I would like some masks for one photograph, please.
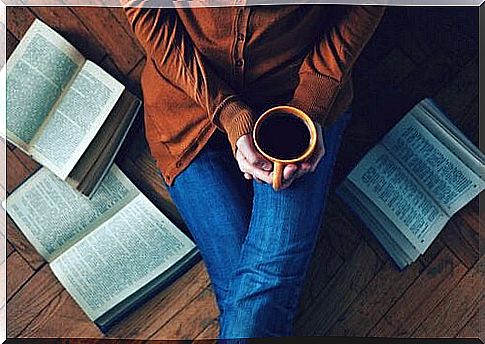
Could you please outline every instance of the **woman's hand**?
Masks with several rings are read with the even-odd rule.
[[[237,148],[236,153],[236,157],[240,170],[244,173],[244,177],[249,180],[254,179],[259,182],[264,182],[272,185],[272,176],[271,172],[273,168],[272,163],[263,157],[256,149],[253,142],[251,134],[246,134],[239,138],[236,143]]]
[[[244,177],[249,180],[254,179],[259,182],[264,182],[271,185],[273,174],[273,164],[261,155],[256,149],[253,142],[251,134],[247,134],[240,137],[236,143],[237,148],[236,157],[240,170],[244,173]],[[310,158],[304,162],[296,164],[290,164],[286,165],[283,171],[283,179],[281,189],[289,188],[293,181],[309,172],[313,172],[324,155],[325,151],[322,130],[320,125],[316,123],[317,135],[317,144],[314,152]]]

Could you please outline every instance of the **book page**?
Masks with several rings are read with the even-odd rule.
[[[386,250],[393,259],[400,269],[402,269],[409,264],[417,259],[420,253],[416,249],[396,227],[369,198],[356,187],[352,182],[345,180],[336,190],[337,193],[347,205],[349,205]]]
[[[62,179],[66,179],[69,174],[100,128],[123,91],[125,87],[91,61],[86,62],[52,113],[41,128],[32,145],[32,156],[40,163],[47,167]]]
[[[63,251],[82,237],[93,223],[102,221],[123,206],[139,192],[120,170],[114,165],[103,180],[99,188],[90,199],[77,192],[47,169],[43,167],[17,189],[14,193],[7,198],[6,207],[8,213],[28,239],[46,260],[51,261]]]
[[[430,98],[426,98],[419,103],[416,107],[412,109],[411,113],[420,123],[469,168],[476,174],[480,176],[482,180],[485,179],[485,171],[484,167],[485,159],[485,155],[457,128],[447,116],[445,112],[439,108],[437,104]]]
[[[387,148],[411,173],[419,184],[420,183],[450,217],[484,189],[484,181],[456,156],[414,117],[411,112],[402,119],[384,138],[382,142]]]
[[[424,252],[438,234],[449,218],[425,191],[401,165],[382,145],[377,145],[364,157],[348,176],[350,181],[373,201],[378,208],[392,221],[420,253]]]
[[[82,65],[85,59],[75,48],[53,30],[39,20],[35,20],[7,62],[6,83],[6,120],[7,124],[6,129],[7,138],[25,151],[28,151],[28,146],[60,96]]]
[[[122,209],[52,262],[50,266],[57,277],[90,318],[94,320],[168,269],[185,255],[195,248],[195,244],[169,220],[143,195],[139,195]]]

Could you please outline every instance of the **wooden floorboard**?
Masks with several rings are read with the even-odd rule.
[[[325,218],[303,288],[295,325],[296,335],[333,335],[391,337],[476,337],[481,335],[479,325],[483,318],[484,299],[477,290],[478,279],[483,276],[484,234],[479,215],[478,200],[474,200],[455,215],[424,255],[403,271],[399,271],[373,235],[331,190],[327,203]],[[478,63],[478,17],[472,8],[392,7],[388,9],[379,27],[357,62],[354,72],[355,97],[353,104],[353,119],[345,133],[334,173],[333,187],[338,184],[366,152],[417,102],[425,97],[433,97],[471,141],[477,144],[479,135]],[[197,264],[172,285],[158,293],[103,335],[59,283],[44,260],[26,239],[11,219],[7,218],[5,231],[7,238],[6,252],[8,337],[60,337],[166,339],[214,339],[219,332],[218,311],[210,281],[203,261]],[[35,18],[42,20],[68,39],[83,55],[101,66],[141,98],[140,79],[146,57],[143,49],[134,36],[121,8],[71,7],[10,7],[6,9],[7,19],[6,49],[8,58]],[[163,184],[144,138],[144,121],[140,114],[115,160],[118,165],[147,197],[190,236],[189,232]],[[7,182],[0,191],[10,193],[40,167],[12,144],[7,143]]]
[[[456,337],[459,338],[477,338],[479,335],[479,319],[481,310],[477,311],[467,323],[459,332]],[[485,305],[481,305],[483,306],[478,308],[482,310]]]
[[[7,301],[11,299],[14,294],[34,275],[35,271],[22,257],[18,252],[13,252],[7,259],[7,270],[6,270],[8,278],[7,279],[6,291]]]
[[[295,326],[295,330],[298,335],[325,335],[342,313],[346,310],[382,267],[382,262],[369,246],[363,242],[361,242],[350,259],[336,274],[319,294],[314,298],[314,302],[296,321]],[[361,264],[365,261],[365,265]],[[324,309],[321,305],[325,305]]]
[[[10,217],[7,214],[7,238],[14,247],[16,251],[20,254],[31,267],[35,270],[39,269],[46,262],[44,260],[21,232]]]
[[[7,58],[10,57],[11,53],[13,52],[19,41],[18,40],[12,33],[9,29],[8,29],[6,33],[6,56]]]
[[[29,176],[40,168],[40,165],[19,149],[14,149],[13,154],[25,168],[28,172]]]
[[[14,251],[15,253],[15,250],[12,244],[7,240],[6,241],[6,258],[8,258]]]
[[[63,336],[76,338],[80,337],[89,338],[96,338],[103,337],[102,332],[97,327],[86,315],[69,294],[64,289],[58,295],[51,299],[47,306],[23,329],[19,336],[22,337],[59,337],[59,328],[62,328]]]
[[[134,36],[129,34],[125,30],[115,18],[109,8],[93,7],[73,7],[72,10],[77,17],[87,26],[90,32],[101,44],[107,53],[113,60],[121,71],[127,74],[140,60],[143,57],[144,53],[136,42]]]
[[[303,287],[300,302],[298,314],[303,314],[310,306],[314,301],[316,297],[334,276],[344,263],[343,259],[338,255],[330,245],[328,240],[323,239],[316,248],[307,275],[306,282]]]
[[[217,319],[214,319],[201,333],[194,338],[195,340],[199,341],[201,340],[216,339],[219,333],[219,331],[220,327]]]
[[[7,148],[6,153],[7,153],[6,160],[8,165],[7,178],[7,192],[10,193],[29,177],[31,175],[31,171],[28,170],[13,151],[9,148]]]
[[[98,63],[106,54],[105,50],[98,40],[92,36],[89,30],[77,16],[67,7],[32,7],[32,12],[41,20],[46,23],[58,32],[72,44],[88,59],[96,63]]]
[[[29,8],[23,7],[7,6],[6,10],[7,28],[13,35],[17,40],[20,40],[33,22],[36,18]]]
[[[467,268],[471,268],[477,261],[480,257],[480,233],[474,230],[472,226],[479,227],[479,218],[478,214],[470,211],[467,207],[454,216],[454,218],[446,225],[441,234],[441,239],[445,244],[462,262]],[[483,241],[483,231],[481,235]]]
[[[204,265],[200,262],[191,269],[171,286],[154,297],[145,305],[136,311],[108,332],[107,336],[114,338],[149,338],[155,333],[179,312],[209,286],[210,282]]]
[[[12,298],[8,303],[7,308],[7,317],[8,321],[7,328],[7,337],[18,337],[21,333],[42,311],[55,297],[61,293],[63,289],[59,282],[50,269],[49,265],[44,265],[42,269],[37,272]]]
[[[435,308],[432,312],[428,314],[424,320],[412,335],[414,337],[433,337],[438,335],[441,337],[455,337],[459,332],[468,322],[478,310],[479,305],[484,296],[484,293],[477,293],[481,288],[481,279],[485,270],[485,258],[482,257],[466,274],[456,286]]]
[[[402,272],[398,271],[392,262],[387,262],[384,267],[380,270],[358,297],[344,313],[339,316],[332,328],[328,331],[328,335],[335,336],[356,336],[365,337],[368,333],[382,318],[389,308],[393,306],[416,279],[423,270],[422,264],[417,263],[413,264]]]
[[[386,314],[369,333],[370,336],[393,337],[409,337],[435,308],[450,292],[466,273],[467,269],[452,253],[445,249],[438,256],[423,272],[418,278],[389,310]]]
[[[183,308],[163,326],[149,338],[155,340],[175,339],[190,340],[196,337],[216,318],[219,313],[216,305],[212,287],[208,286],[187,305]]]
[[[323,224],[323,235],[329,242],[329,244],[332,248],[343,260],[347,260],[349,256],[351,256],[362,240],[361,235],[357,227],[354,226],[354,223],[350,222],[348,218],[342,216],[342,210],[336,205],[340,203],[335,195],[330,195],[327,203],[327,207],[325,213],[325,221]]]

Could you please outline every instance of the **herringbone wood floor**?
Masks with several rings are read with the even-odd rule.
[[[479,283],[484,271],[483,248],[478,247],[483,234],[479,221],[478,199],[474,200],[453,218],[422,258],[401,273],[396,269],[378,243],[348,209],[331,192],[325,221],[304,290],[296,326],[298,335],[333,335],[411,337],[478,337],[480,313],[484,300]],[[453,121],[478,145],[478,8],[459,8],[391,7],[387,12],[378,30],[359,60],[354,73],[356,86],[353,123],[347,130],[335,172],[334,185],[339,182],[366,151],[370,148],[422,97],[431,96],[449,113]],[[100,338],[105,336],[92,324],[58,282],[45,262],[33,249],[9,218],[2,234],[7,236],[7,327],[9,337],[85,337]],[[121,8],[53,7],[7,7],[7,55],[11,53],[33,20],[38,17],[57,30],[79,48],[85,56],[99,64],[140,96],[139,80],[145,58],[143,50],[133,37]],[[200,262],[171,286],[158,294],[105,335],[112,338],[189,339],[214,338],[218,332],[217,311],[211,286],[204,265]],[[117,160],[124,171],[146,195],[180,224],[180,218],[161,185],[143,139],[142,124],[140,120],[129,136]],[[9,193],[36,170],[39,166],[8,143],[7,156],[7,184],[3,191]]]

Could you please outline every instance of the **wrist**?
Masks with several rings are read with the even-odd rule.
[[[254,125],[254,118],[252,109],[242,101],[236,98],[233,98],[225,103],[219,110],[219,121],[222,128],[226,133],[232,149],[234,156],[237,148],[236,143],[241,136],[252,133]]]
[[[320,123],[325,118],[333,104],[333,103],[342,85],[336,80],[330,77],[313,73],[306,73],[300,82],[300,83],[296,89],[292,99],[289,101],[288,105],[298,108],[304,112],[316,123]]]

